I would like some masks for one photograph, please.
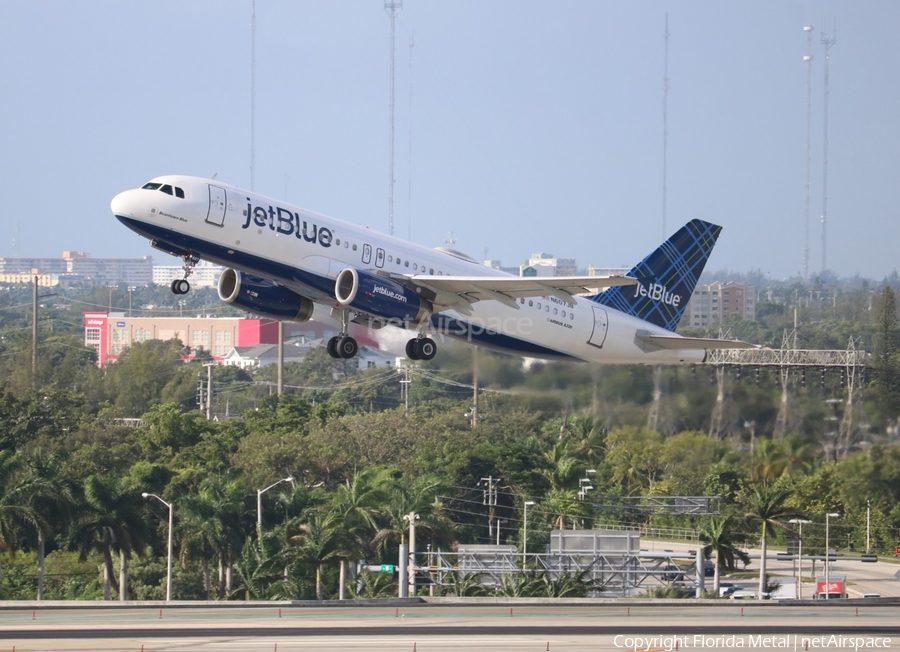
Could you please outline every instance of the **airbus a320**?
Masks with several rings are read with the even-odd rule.
[[[687,223],[624,276],[519,277],[492,269],[459,252],[443,247],[429,249],[209,179],[173,175],[158,177],[138,188],[120,193],[110,202],[113,215],[130,229],[149,239],[152,246],[184,260],[184,276],[171,284],[172,293],[185,294],[190,290],[189,275],[201,259],[226,267],[217,284],[220,299],[247,312],[280,320],[307,321],[316,303],[330,309],[341,324],[341,333],[328,341],[328,353],[335,358],[355,357],[359,343],[347,332],[352,321],[375,329],[391,325],[413,333],[405,346],[408,358],[430,360],[438,350],[435,338],[449,337],[529,357],[623,364],[702,363],[709,348],[749,348],[745,342],[679,336],[675,331],[722,227],[696,219]]]

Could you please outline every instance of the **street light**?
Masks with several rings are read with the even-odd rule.
[[[799,525],[798,539],[799,543],[798,556],[798,577],[797,592],[798,599],[802,600],[802,525],[805,524],[811,523],[811,520],[799,519],[790,519],[789,523],[795,524]]]
[[[261,498],[262,494],[283,482],[293,482],[293,476],[289,476],[279,480],[265,488],[257,491],[257,513],[258,517],[257,520],[260,539],[262,532],[262,511]]]
[[[826,513],[826,539],[825,562],[825,571],[826,599],[830,599],[830,583],[829,566],[830,556],[829,537],[830,533],[829,529],[830,525],[829,520],[832,517],[839,517],[839,513]]]
[[[537,503],[534,501],[524,501],[524,515],[523,522],[524,520],[523,533],[523,561],[522,566],[524,570],[527,562],[527,511],[529,506],[533,506]]]
[[[167,570],[166,597],[166,602],[171,601],[172,585],[172,545],[173,523],[173,505],[167,502],[155,494],[143,492],[141,497],[146,498],[151,497],[155,498],[168,507],[169,511],[168,532]]]

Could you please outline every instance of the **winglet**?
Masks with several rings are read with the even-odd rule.
[[[689,222],[632,269],[627,275],[637,279],[639,283],[633,287],[614,287],[589,297],[594,301],[674,332],[677,327],[709,256],[721,231],[720,226],[696,219]]]

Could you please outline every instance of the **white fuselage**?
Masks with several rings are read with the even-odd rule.
[[[174,254],[185,251],[209,261],[272,280],[322,305],[336,307],[334,280],[346,267],[391,274],[450,276],[508,276],[507,274],[446,251],[429,249],[212,180],[186,176],[161,176],[152,181],[181,189],[184,198],[145,188],[126,191],[114,197],[111,207],[115,216],[128,226]],[[447,310],[434,316],[427,331],[437,336],[448,335],[530,357],[572,359],[602,363],[653,364],[702,362],[705,351],[694,349],[645,351],[636,334],[673,335],[662,328],[579,296],[569,303],[553,295],[516,300],[517,309],[492,299],[472,303],[470,316]]]

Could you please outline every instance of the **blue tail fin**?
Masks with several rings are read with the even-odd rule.
[[[627,274],[641,281],[638,285],[614,287],[589,297],[594,301],[674,332],[677,327],[722,227],[699,220],[691,220]]]

